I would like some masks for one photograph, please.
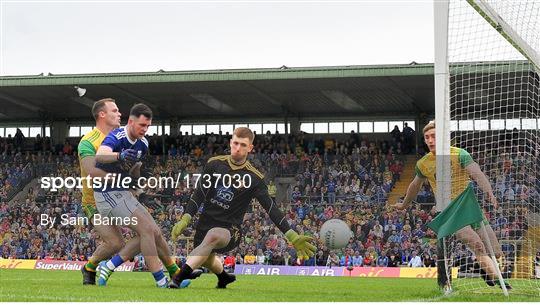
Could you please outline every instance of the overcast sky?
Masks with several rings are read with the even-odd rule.
[[[0,75],[22,75],[78,73],[157,71],[245,68],[321,66],[342,65],[399,64],[433,62],[433,14],[432,1],[377,1],[335,2],[267,1],[262,3],[225,1],[189,2],[176,1],[162,2],[38,1],[29,2],[1,0],[1,56]]]

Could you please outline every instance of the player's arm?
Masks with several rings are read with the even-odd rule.
[[[101,163],[110,163],[117,162],[119,158],[119,153],[117,152],[113,152],[112,148],[107,146],[101,145],[98,150],[96,154],[96,162]]]
[[[498,203],[493,191],[492,187],[487,177],[482,171],[477,163],[473,161],[473,162],[466,166],[465,168],[471,177],[475,180],[482,191],[487,195],[489,200],[493,205],[496,210],[498,207]]]
[[[115,148],[119,145],[119,141],[116,137],[114,131],[109,133],[102,143],[98,150],[96,154],[96,163],[111,163],[119,161],[129,161],[136,162],[140,160],[137,156],[137,151],[133,149],[127,149],[120,152],[114,152]]]
[[[193,217],[198,211],[200,207],[206,199],[206,195],[210,189],[203,187],[203,183],[199,182],[196,186],[196,188],[185,208],[184,213],[180,221],[177,222],[173,227],[171,234],[172,239],[176,240],[187,227],[191,221]],[[203,170],[203,174],[209,174],[213,173],[214,169],[214,161],[206,164]]]
[[[498,203],[496,198],[494,195],[493,190],[489,181],[485,174],[483,173],[478,164],[474,161],[469,153],[465,149],[460,149],[459,154],[459,160],[461,167],[465,169],[471,178],[475,180],[482,191],[487,195],[489,200],[493,205],[496,210],[498,207]]]
[[[272,221],[286,237],[288,241],[292,243],[297,252],[297,256],[303,258],[308,258],[314,255],[316,248],[310,241],[314,238],[304,235],[300,235],[289,227],[290,226],[286,220],[285,216],[279,209],[268,193],[268,189],[265,183],[261,180],[257,187],[256,193],[255,197],[266,211]]]
[[[107,173],[104,171],[100,169],[95,167],[96,162],[95,161],[95,157],[93,156],[86,156],[88,157],[83,157],[80,162],[80,166],[84,168],[85,172],[92,178],[97,177],[105,177]]]
[[[406,195],[403,201],[404,202],[397,202],[394,206],[398,209],[404,209],[408,208],[412,201],[415,199],[421,188],[426,179],[426,178],[421,176],[417,174],[411,183],[409,184]]]
[[[114,131],[111,131],[105,138],[98,149],[96,155],[96,163],[111,163],[119,161],[120,157],[120,152],[114,152],[114,149],[119,143],[118,139],[115,136]]]
[[[82,140],[78,146],[78,152],[80,159],[80,165],[84,170],[90,177],[104,177],[107,173],[104,171],[95,167],[96,162],[95,159],[96,152],[94,146],[87,140]]]

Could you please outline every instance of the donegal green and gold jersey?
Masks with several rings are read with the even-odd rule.
[[[470,182],[469,175],[465,169],[465,167],[472,163],[473,159],[467,151],[463,149],[455,147],[451,147],[450,155],[451,163],[451,200],[455,199],[465,191]],[[427,154],[416,163],[416,175],[422,178],[427,178],[431,187],[435,193],[437,192],[436,173],[436,156],[431,152]]]
[[[81,160],[86,157],[95,156],[98,149],[101,144],[105,138],[107,134],[102,133],[99,129],[95,128],[93,130],[85,134],[81,139],[79,143],[78,148],[79,163],[81,164]],[[82,179],[82,205],[84,210],[87,214],[90,217],[88,214],[93,214],[95,210],[95,201],[94,196],[93,189],[88,187],[85,177],[88,175],[81,165],[80,170]]]

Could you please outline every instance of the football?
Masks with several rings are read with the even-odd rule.
[[[322,226],[320,232],[320,238],[327,247],[331,249],[337,249],[344,248],[348,244],[349,240],[353,235],[348,225],[343,221],[339,219],[332,219],[325,222]]]

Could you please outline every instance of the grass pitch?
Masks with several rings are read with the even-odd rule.
[[[437,288],[436,280],[428,279],[404,279],[352,277],[265,276],[238,276],[237,281],[224,290],[215,289],[216,276],[207,274],[193,281],[190,287],[176,290],[156,288],[151,274],[146,272],[117,272],[111,278],[107,287],[81,286],[81,272],[69,271],[20,270],[0,269],[0,301],[64,301],[68,302],[79,301],[155,301],[184,302],[211,301],[216,302],[227,301],[266,302],[295,301],[324,302],[355,301],[359,302],[376,301],[525,301],[539,301],[540,297],[517,295],[511,295],[508,299],[497,290],[492,294],[475,295],[474,293],[460,294],[444,298]]]

